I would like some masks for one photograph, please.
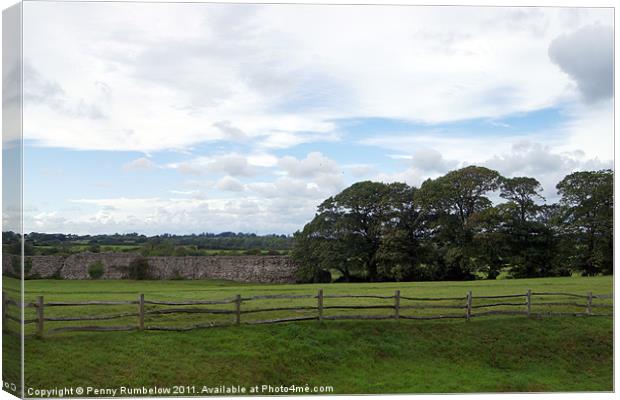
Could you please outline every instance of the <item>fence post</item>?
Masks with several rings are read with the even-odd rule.
[[[528,289],[527,296],[527,316],[530,317],[531,315],[531,296],[532,292],[531,289]]]
[[[472,303],[472,291],[468,291],[467,293],[466,310],[466,320],[469,321],[471,317]]]
[[[37,336],[41,338],[44,336],[44,297],[42,296],[38,296],[37,299]]]
[[[236,295],[235,302],[235,324],[238,325],[240,324],[241,312],[241,295]]]
[[[317,298],[317,306],[318,316],[318,320],[320,323],[323,319],[323,289],[319,289],[318,291]]]
[[[2,293],[2,326],[3,330],[6,330],[6,297],[7,299],[6,293],[4,290]]]
[[[399,319],[400,317],[400,290],[396,290],[395,292],[394,299],[394,309],[395,313],[394,318]]]
[[[592,292],[590,292],[588,293],[587,308],[587,314],[590,315],[592,314],[592,302],[593,296]]]
[[[139,328],[140,330],[144,330],[144,321],[145,311],[144,294],[140,294],[139,297]]]

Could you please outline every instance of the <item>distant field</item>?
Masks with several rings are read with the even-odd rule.
[[[44,339],[26,340],[26,383],[36,387],[95,384],[101,387],[124,385],[273,385],[333,385],[335,393],[390,393],[512,391],[612,391],[613,320],[608,317],[555,317],[528,320],[525,316],[491,316],[472,320],[428,321],[403,320],[298,322],[279,325],[226,327],[182,332],[122,332],[66,333]],[[265,294],[312,294],[322,287],[326,294],[363,294],[392,295],[397,288],[404,297],[461,297],[470,289],[474,296],[523,293],[530,289],[534,291],[607,294],[612,292],[613,277],[556,278],[488,281],[277,285],[263,285],[208,281],[26,281],[26,301],[33,301],[37,295],[44,295],[45,301],[134,300],[142,292],[148,300],[218,299]],[[46,309],[46,315],[73,315],[132,311],[136,306],[91,306]],[[153,315],[145,323],[183,326],[197,320],[223,320],[231,316]],[[291,304],[291,300],[263,300],[242,305],[247,308]],[[242,315],[242,321],[273,316],[265,313]],[[11,292],[17,281],[4,278],[5,291]],[[376,299],[356,299],[357,304],[378,304]],[[316,304],[314,299],[301,299],[294,304]],[[326,299],[326,304],[339,304],[340,299]],[[343,313],[348,311],[326,310],[326,314]],[[133,316],[121,323],[136,324]],[[412,310],[421,315],[434,310]],[[16,340],[4,334],[6,343]],[[373,312],[384,314],[391,311],[383,309]]]

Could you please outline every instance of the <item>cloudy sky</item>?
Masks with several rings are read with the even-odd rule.
[[[266,233],[292,233],[313,217],[318,202],[359,180],[403,181],[416,186],[426,179],[469,164],[489,166],[508,176],[534,176],[543,184],[548,203],[558,200],[554,184],[574,170],[609,168],[613,165],[613,13],[611,9],[256,5],[188,4],[60,3],[24,3],[25,231],[88,233],[138,232],[147,234],[236,231]]]

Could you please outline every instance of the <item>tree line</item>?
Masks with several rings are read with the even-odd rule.
[[[260,235],[253,233],[240,233],[230,232],[193,234],[183,235],[165,234],[150,236],[136,233],[118,234],[85,235],[31,232],[25,235],[24,250],[25,255],[68,255],[85,251],[95,252],[118,251],[139,252],[146,256],[176,256],[217,254],[212,251],[220,251],[227,254],[233,253],[244,254],[279,254],[286,253],[292,248],[293,242],[292,236],[272,234]],[[13,232],[7,231],[2,233],[3,251],[8,254],[20,254],[22,245],[20,235]]]
[[[560,198],[555,204],[545,204],[540,183],[533,177],[504,177],[494,170],[477,166],[469,166],[448,173],[438,178],[425,180],[419,188],[402,183],[358,182],[320,203],[314,218],[295,234],[292,255],[299,266],[299,280],[305,282],[328,282],[332,280],[332,272],[337,272],[340,281],[405,281],[495,279],[503,270],[513,278],[551,276],[613,274],[613,172],[609,170],[574,172],[555,185]]]

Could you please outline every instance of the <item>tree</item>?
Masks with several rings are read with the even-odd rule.
[[[498,190],[500,179],[499,172],[484,167],[470,166],[458,170],[452,171],[445,175],[434,180],[428,180],[423,183],[421,189],[426,198],[426,205],[432,207],[437,211],[446,213],[455,212],[462,226],[465,226],[469,218],[475,213],[492,206],[492,201],[485,196],[487,192]]]
[[[402,183],[393,183],[388,185],[388,190],[384,200],[386,206],[386,211],[381,242],[377,256],[379,269],[378,274],[381,279],[401,281],[406,280],[427,280],[432,279],[427,270],[421,266],[427,253],[422,241],[427,231],[425,215],[417,202],[417,189]]]
[[[575,172],[565,177],[556,187],[561,197],[560,201],[565,235],[574,242],[573,251],[577,254],[573,259],[575,269],[581,270],[584,275],[594,275],[600,273],[613,274],[613,172],[609,170]]]
[[[505,259],[506,265],[510,267],[510,275],[514,277],[536,277],[556,275],[553,263],[556,245],[555,239],[551,230],[540,217],[545,216],[539,212],[544,210],[542,206],[538,205],[537,201],[544,201],[542,194],[542,187],[536,179],[529,177],[517,177],[513,178],[502,178],[500,185],[500,197],[509,201],[495,207],[501,210],[502,241],[506,247]]]
[[[498,172],[484,167],[470,166],[458,170],[452,171],[434,180],[428,180],[423,183],[419,192],[419,201],[429,221],[431,232],[429,239],[434,249],[434,259],[436,274],[440,279],[474,279],[476,273],[481,267],[478,249],[474,241],[474,223],[476,215],[492,207],[492,201],[485,195],[489,192],[497,190],[501,178]]]
[[[349,282],[354,274],[362,275],[361,260],[357,252],[357,248],[361,241],[355,237],[351,237],[347,229],[343,229],[341,218],[324,211],[314,217],[312,221],[304,226],[303,230],[294,234],[295,244],[292,251],[292,256],[298,265],[297,274],[300,281],[317,283],[331,281],[331,269],[338,270],[341,274],[342,280]]]
[[[339,270],[342,280],[393,281],[426,280],[459,280],[497,277],[506,268],[512,277],[534,277],[566,275],[572,270],[580,270],[585,274],[612,273],[613,257],[613,173],[608,170],[593,172],[575,172],[556,185],[562,198],[560,204],[544,205],[541,185],[536,179],[528,177],[502,178],[498,172],[482,167],[470,166],[424,182],[419,189],[402,183],[359,182],[321,203],[314,218],[294,235],[293,256],[299,264],[300,281],[325,282],[330,280],[330,271]],[[487,193],[498,190],[505,202],[494,205]]]
[[[525,222],[527,218],[535,214],[538,208],[536,200],[544,200],[544,198],[541,194],[543,189],[539,182],[536,179],[528,177],[517,177],[513,178],[502,178],[500,181],[500,197],[501,197],[510,201],[517,205],[519,212],[519,217],[521,222]]]
[[[382,183],[366,181],[354,184],[340,193],[325,200],[318,208],[318,212],[312,222],[305,226],[302,231],[295,234],[296,243],[292,254],[300,264],[302,269],[309,271],[315,271],[311,275],[316,279],[317,274],[321,273],[320,269],[327,270],[333,268],[340,270],[345,280],[350,280],[352,276],[351,271],[356,271],[366,279],[372,281],[377,280],[377,254],[381,240],[382,226],[387,214],[388,204],[384,201],[388,191],[388,186]],[[318,270],[307,263],[311,260],[321,266]]]
[[[335,216],[340,233],[340,237],[356,249],[356,256],[362,264],[363,269],[369,281],[375,281],[377,277],[377,254],[380,244],[383,224],[387,217],[389,205],[385,200],[389,192],[388,186],[384,183],[364,181],[352,185],[337,195],[327,200],[319,206],[319,212],[327,212]]]

